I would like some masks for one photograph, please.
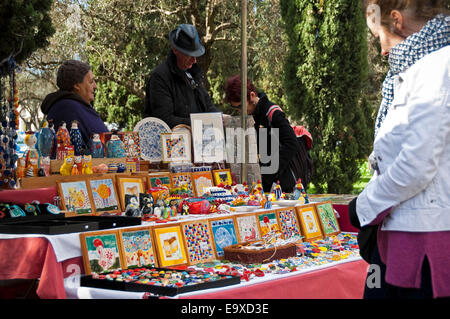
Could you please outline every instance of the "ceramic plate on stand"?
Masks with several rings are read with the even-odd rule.
[[[284,207],[295,206],[300,204],[304,204],[301,201],[297,200],[281,200],[279,201],[275,201],[271,203],[274,205],[282,206]]]
[[[160,119],[153,117],[147,117],[138,122],[135,127],[133,131],[139,133],[140,145],[140,155],[143,160],[147,160],[151,162],[160,162],[162,159],[161,133],[169,133],[172,131],[169,127],[165,122]]]

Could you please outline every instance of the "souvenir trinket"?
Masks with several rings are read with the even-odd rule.
[[[82,155],[82,153],[85,147],[81,132],[78,127],[78,121],[74,120],[71,124],[71,127],[69,135],[70,137],[70,141],[74,148],[74,154],[77,156]]]
[[[123,143],[118,135],[117,131],[113,131],[111,138],[107,143],[106,145],[107,157],[110,158],[122,158],[126,156],[125,153],[125,148]]]
[[[100,139],[100,135],[96,133],[94,133],[90,144],[90,151],[93,159],[94,158],[104,158],[104,147],[102,142]]]

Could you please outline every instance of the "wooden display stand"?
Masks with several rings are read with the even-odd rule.
[[[19,184],[21,189],[25,189],[44,188],[48,187],[55,186],[57,181],[65,181],[78,180],[84,177],[109,177],[117,175],[124,174],[130,175],[130,172],[116,173],[98,173],[86,175],[81,175],[65,176],[59,174],[59,169],[63,163],[63,160],[52,160],[50,165],[50,169],[51,175],[43,177],[27,177],[19,179]],[[104,162],[107,165],[111,163],[117,164],[122,163],[126,166],[126,158],[92,158],[92,165],[96,166]],[[140,170],[131,174],[139,175],[144,174],[148,174],[149,168],[149,161],[139,161],[140,165]]]

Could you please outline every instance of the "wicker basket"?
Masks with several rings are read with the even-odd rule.
[[[246,246],[255,242],[246,242],[242,243],[229,246],[223,248],[224,252],[224,259],[231,261],[245,264],[260,263],[266,263],[270,262],[274,260],[297,256],[296,255],[297,246],[294,244],[289,244],[266,249],[243,249],[238,247]]]

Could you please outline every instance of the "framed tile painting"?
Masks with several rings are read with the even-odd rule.
[[[215,255],[213,245],[213,239],[211,234],[209,222],[205,220],[196,220],[198,221],[187,222],[182,224],[182,229],[189,262],[190,266],[198,263],[211,261],[215,259]]]
[[[228,246],[233,245],[238,243],[235,227],[235,223],[233,217],[227,217],[223,218],[218,218],[209,220],[210,225],[213,238],[214,247],[216,252],[216,258],[223,258],[224,254],[223,248]]]
[[[222,113],[216,112],[218,113],[198,113],[190,114],[192,131],[192,139],[194,154],[194,163],[212,163],[221,162],[226,160],[225,139],[222,117]]]
[[[301,230],[305,241],[309,241],[323,238],[320,227],[320,223],[316,213],[314,204],[309,204],[307,205],[300,205],[295,207],[297,212]]]
[[[212,177],[211,171],[203,171],[199,172],[192,172],[191,174],[193,182],[195,186],[196,194],[197,197],[201,197],[206,191],[207,187],[213,187],[214,185]]]
[[[145,193],[144,180],[146,176],[129,175],[131,176],[121,175],[116,175],[116,177],[122,209],[124,211],[126,206],[125,201],[125,195],[132,195],[136,196],[139,202],[139,193]]]
[[[117,230],[101,231],[81,233],[79,236],[81,245],[85,274],[88,275],[94,272],[97,273],[107,272],[123,268],[122,259],[120,248],[120,244]]]
[[[225,185],[230,185],[232,184],[232,180],[231,173],[230,169],[223,169],[221,170],[213,170],[214,181],[216,186],[222,183]]]
[[[317,213],[319,217],[320,222],[324,236],[330,236],[335,235],[340,233],[340,229],[331,201],[327,201],[325,202],[315,203]]]
[[[92,199],[90,193],[88,189],[88,185],[86,180],[75,180],[77,181],[57,182],[59,197],[60,195],[62,208],[64,210],[75,212],[78,214],[90,214],[94,213],[94,209],[92,203]]]
[[[236,228],[238,235],[238,242],[245,242],[249,241],[260,240],[261,238],[260,230],[258,224],[257,218],[255,214],[245,214],[241,215],[235,215]]]
[[[162,160],[164,163],[175,162],[191,162],[191,151],[190,138],[187,132],[173,132],[171,133],[161,133],[162,153]]]
[[[271,211],[269,212],[268,212],[257,214],[258,221],[260,226],[261,236],[264,236],[273,231],[276,232],[276,231],[280,231],[280,228],[278,224],[277,216],[275,211]]]
[[[157,267],[157,262],[153,244],[152,231],[150,227],[138,227],[134,228],[119,229],[119,233],[120,245],[122,252],[124,268],[135,267]]]
[[[190,190],[194,195],[195,193],[195,187],[193,182],[192,177],[190,172],[185,172],[181,173],[170,173],[172,188],[178,188],[184,185],[186,185],[189,191]]]
[[[162,173],[150,173],[147,177],[147,182],[148,188],[150,188],[164,186],[171,188],[171,182],[169,172],[165,173],[161,172]]]
[[[113,178],[96,177],[98,178],[89,178],[88,181],[89,185],[92,195],[95,212],[100,213],[106,212],[111,213],[121,213],[121,208],[115,182]]]
[[[302,235],[301,234],[300,226],[298,220],[296,211],[294,207],[279,209],[275,212],[277,212],[280,229],[285,239],[298,238],[296,239],[301,240]]]
[[[166,267],[178,265],[184,265],[188,263],[188,261],[183,239],[181,227],[178,223],[177,225],[153,227],[154,241],[158,258],[158,262],[160,267]]]

